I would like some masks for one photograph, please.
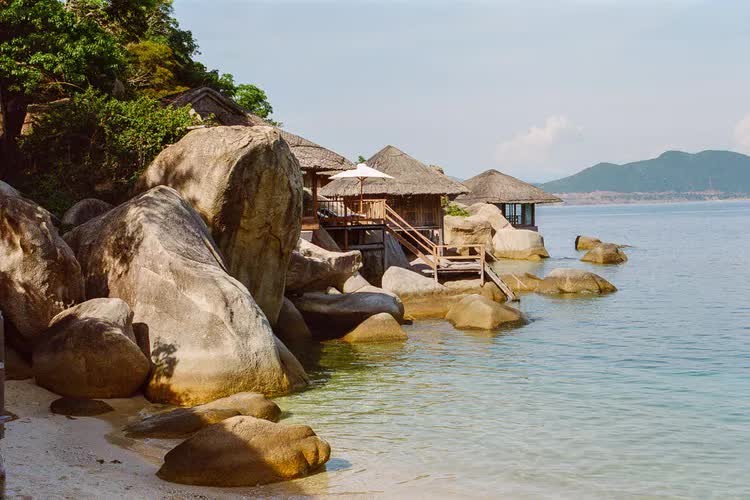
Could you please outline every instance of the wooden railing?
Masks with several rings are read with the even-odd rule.
[[[342,199],[334,199],[330,200],[318,200],[317,205],[317,212],[319,220],[323,225],[338,226],[366,225],[377,224],[384,224],[386,217],[386,204],[384,199],[368,199],[362,200]]]

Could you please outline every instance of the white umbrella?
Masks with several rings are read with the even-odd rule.
[[[363,183],[366,178],[380,178],[393,179],[393,177],[373,168],[369,167],[364,163],[359,163],[355,169],[346,170],[330,177],[332,179],[353,178],[357,178],[360,183],[360,212],[363,212]]]

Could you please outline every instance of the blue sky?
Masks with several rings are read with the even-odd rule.
[[[274,107],[274,115],[286,128],[351,158],[370,155],[390,143],[422,160],[443,166],[448,174],[466,178],[493,167],[529,181],[545,181],[565,176],[602,161],[620,163],[653,157],[670,148],[694,152],[706,149],[729,149],[750,153],[750,0],[509,0],[464,2],[422,1],[327,1],[175,0],[175,11],[183,27],[192,30],[201,47],[200,59],[210,67],[234,74],[238,82],[255,83],[266,90]]]

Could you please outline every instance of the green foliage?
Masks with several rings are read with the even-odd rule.
[[[113,202],[122,201],[129,193],[133,184],[141,172],[165,146],[180,139],[195,122],[188,108],[163,107],[156,99],[144,97],[128,101],[118,100],[89,89],[64,103],[55,104],[35,122],[31,134],[21,141],[21,150],[26,160],[25,182],[20,188],[55,213],[60,214],[75,202],[87,197],[97,197]]]
[[[175,73],[177,66],[172,49],[168,45],[151,40],[139,42],[128,44],[127,49],[130,55],[130,66],[127,79],[130,86],[145,95],[155,97],[162,97],[189,89],[188,87],[179,85]]]
[[[365,157],[363,155],[359,155],[357,159],[357,164],[361,163],[365,163],[366,161]]]
[[[471,216],[469,212],[455,203],[450,201],[447,197],[441,197],[441,204],[445,215],[465,217]]]
[[[266,93],[261,89],[251,84],[241,84],[236,87],[234,98],[237,103],[248,111],[262,118],[267,118],[272,114],[273,109],[267,99]]]
[[[0,87],[7,92],[21,94],[37,100],[55,98],[68,94],[73,90],[82,89],[91,85],[98,88],[110,88],[118,72],[123,70],[125,63],[124,52],[121,46],[95,23],[83,18],[78,18],[58,0],[10,0],[0,11]]]

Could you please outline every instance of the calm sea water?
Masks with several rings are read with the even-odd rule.
[[[332,444],[333,454],[326,472],[302,480],[263,488],[258,493],[351,495],[355,494],[419,497],[467,496],[525,498],[750,498],[750,201],[656,205],[576,207],[550,207],[539,209],[539,222],[552,258],[542,263],[504,262],[502,270],[526,270],[542,276],[557,266],[591,269],[615,283],[620,292],[602,298],[562,299],[523,295],[520,305],[533,322],[521,328],[492,334],[457,331],[444,321],[418,322],[405,328],[411,339],[403,345],[351,346],[332,341],[322,347],[318,368],[310,373],[316,382],[313,390],[276,400],[288,414],[287,422],[307,423]],[[580,263],[572,241],[580,233],[630,245],[628,263],[620,266],[597,266]]]

